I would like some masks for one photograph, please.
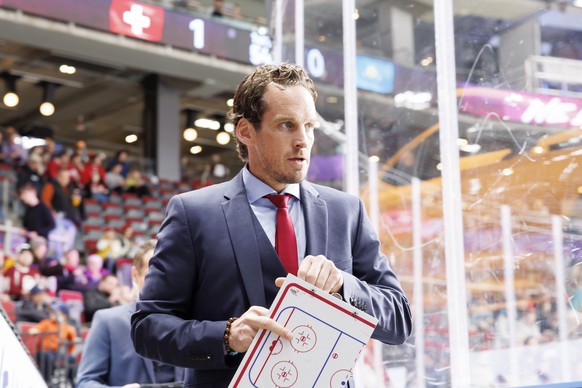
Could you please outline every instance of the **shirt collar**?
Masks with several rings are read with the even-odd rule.
[[[248,169],[248,163],[243,169],[243,182],[248,200],[251,204],[269,194],[278,194],[275,190],[254,176]],[[283,190],[281,194],[285,193],[291,195],[300,201],[300,184],[294,183],[295,184],[290,184]]]

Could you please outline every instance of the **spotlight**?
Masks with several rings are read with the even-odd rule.
[[[194,124],[198,127],[207,129],[216,130],[220,129],[221,125],[218,121],[206,118],[201,118],[196,120]]]
[[[14,107],[18,105],[19,101],[19,97],[16,93],[12,92],[8,92],[4,95],[3,99],[3,103],[8,107]]]
[[[42,81],[38,84],[43,88],[43,95],[42,102],[39,109],[40,113],[45,116],[51,116],[55,111],[55,107],[53,103],[54,97],[54,91],[58,85],[47,81]]]
[[[197,154],[203,151],[202,147],[199,145],[195,145],[197,146],[194,146],[190,148],[190,152],[193,154]]]
[[[184,139],[191,142],[195,140],[198,136],[198,134],[197,130],[193,127],[195,115],[195,111],[191,109],[186,109],[186,126],[185,124],[186,129],[184,130],[183,135]]]
[[[16,81],[21,77],[14,75],[7,72],[3,72],[0,77],[4,79],[6,86],[6,92],[3,97],[3,103],[8,107],[16,107],[19,103],[19,97],[16,91]]]
[[[189,127],[185,129],[183,133],[183,136],[186,141],[193,142],[198,136],[197,130],[191,127]]]
[[[54,114],[55,110],[55,109],[54,105],[50,102],[44,102],[40,105],[39,109],[40,113],[44,116],[50,116]]]
[[[224,131],[221,131],[217,133],[216,139],[217,143],[221,145],[225,145],[229,143],[231,138],[230,134]]]
[[[129,144],[136,142],[138,140],[138,136],[135,134],[129,134],[131,135],[127,135],[125,138],[126,143],[130,143]]]

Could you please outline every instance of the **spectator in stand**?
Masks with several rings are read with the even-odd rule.
[[[116,154],[109,162],[106,169],[108,172],[112,170],[115,165],[119,164],[123,165],[121,170],[120,173],[125,179],[127,177],[130,170],[129,164],[127,160],[129,156],[128,150],[119,150]]]
[[[28,151],[28,155],[29,159],[31,156],[37,156],[41,158],[41,161],[43,165],[43,166],[47,167],[46,166],[44,163],[43,156],[45,152],[44,146],[32,146]]]
[[[103,258],[98,254],[92,254],[87,257],[86,262],[85,276],[87,280],[86,290],[93,290],[97,288],[102,278],[110,274],[106,268],[103,268]]]
[[[87,143],[84,140],[80,139],[75,142],[74,153],[75,154],[79,155],[82,162],[84,163],[88,160],[89,156],[89,152],[87,147]]]
[[[86,340],[77,376],[77,388],[100,386],[139,386],[139,384],[161,384],[174,381],[181,381],[183,377],[183,369],[170,366],[140,357],[135,351],[130,339],[130,317],[136,308],[135,298],[130,303],[107,309],[103,309],[96,312],[92,321],[91,329]],[[155,244],[155,240],[150,240],[143,244],[134,257],[131,271],[135,289],[135,297],[143,286]]]
[[[242,18],[241,8],[240,4],[236,3],[233,5],[232,12],[232,18],[239,20]]]
[[[55,236],[55,240],[59,240],[61,243],[60,253],[72,248],[75,241],[75,237],[77,233],[77,227],[81,226],[81,221],[83,217],[81,192],[71,182],[71,173],[66,169],[60,169],[56,180],[52,182],[48,182],[43,188],[41,198],[44,203],[51,209],[55,218],[57,225],[49,237]]]
[[[104,233],[97,242],[96,246],[98,253],[103,259],[106,267],[110,273],[116,273],[116,263],[118,259],[126,256],[130,247],[129,241],[121,235],[119,235],[113,227],[108,226],[105,229]]]
[[[122,174],[123,166],[121,163],[116,164],[106,173],[105,182],[106,187],[112,192],[115,192],[121,195],[123,193],[125,184],[126,184],[125,178]]]
[[[53,138],[49,137],[45,137],[45,144],[43,148],[44,148],[42,156],[44,165],[47,166],[51,159],[55,156],[57,152],[56,144]]]
[[[522,345],[526,345],[535,341],[539,341],[541,334],[540,328],[537,321],[537,316],[536,312],[534,308],[530,308],[523,313],[522,317],[518,319],[516,327],[517,341],[518,346]]]
[[[75,249],[70,249],[64,255],[64,260],[63,273],[59,276],[57,276],[57,292],[63,289],[84,292],[86,289],[88,284],[88,280],[85,274],[86,268],[80,265],[80,256],[79,251]]]
[[[141,171],[137,169],[132,169],[129,173],[126,180],[125,192],[137,194],[140,198],[144,196],[151,196],[150,191],[142,176]]]
[[[74,185],[79,188],[83,188],[83,183],[82,185],[81,179],[84,169],[85,164],[82,160],[81,154],[75,153],[70,157],[70,161],[67,169],[70,171],[71,180]]]
[[[43,276],[47,278],[62,275],[63,271],[63,267],[59,260],[48,255],[48,243],[47,239],[41,236],[37,236],[30,239],[29,243],[34,257],[34,265],[36,265]],[[49,290],[56,294],[56,278],[49,280],[53,283]]]
[[[67,150],[62,150],[55,155],[48,163],[47,167],[46,176],[49,181],[53,181],[57,179],[57,175],[61,169],[68,169],[70,161],[70,156]]]
[[[34,286],[42,281],[42,277],[37,268],[33,266],[34,257],[29,244],[21,244],[15,259],[14,264],[3,273],[6,279],[7,294],[8,293],[12,300],[20,300],[29,293]]]
[[[143,240],[139,242],[136,239],[134,235],[134,229],[129,225],[125,225],[121,232],[118,236],[125,252],[123,256],[119,257],[134,257],[140,244],[143,243]]]
[[[2,249],[0,249],[0,302],[6,302],[11,300],[10,296],[7,293],[8,286],[7,281],[4,276],[4,272],[13,265],[13,261],[13,259],[10,259],[12,262],[11,264],[9,264]]]
[[[19,189],[19,197],[25,208],[22,220],[22,225],[25,230],[28,237],[33,238],[37,236],[41,236],[48,239],[49,233],[56,227],[56,223],[53,214],[46,204],[39,199],[35,186],[31,183],[27,183]]]
[[[64,251],[72,249],[74,245],[78,227],[80,227],[83,214],[82,198],[80,190],[71,183],[69,170],[65,169],[60,169],[56,181],[47,183],[44,187],[41,196],[42,201],[52,210],[56,223],[56,228],[49,235],[49,240],[51,240],[51,251],[54,251],[58,257],[61,257]]]
[[[101,180],[105,181],[105,170],[102,164],[105,158],[105,154],[101,152],[97,153],[93,152],[90,152],[88,161],[85,164],[81,177],[81,181],[82,185],[86,185],[90,184],[93,174],[98,174]]]
[[[49,317],[39,322],[34,328],[30,330],[31,334],[41,334],[40,350],[38,354],[38,361],[41,371],[46,382],[50,382],[52,377],[56,361],[66,353],[68,365],[74,365],[75,359],[72,353],[75,347],[74,343],[77,338],[77,332],[74,326],[68,323],[68,308],[63,304],[52,304],[49,308]],[[68,377],[72,382],[73,378],[71,369]]]
[[[92,198],[96,200],[100,203],[109,202],[109,191],[104,182],[101,178],[99,174],[95,173],[91,176],[91,181],[85,186],[84,191],[84,198]]]
[[[223,1],[221,0],[214,0],[213,10],[211,16],[216,17],[222,17],[224,14],[223,5]]]
[[[15,167],[19,167],[25,164],[27,157],[27,152],[24,148],[20,140],[20,137],[14,127],[10,126],[5,129],[5,138],[4,142],[2,146],[2,153],[4,157],[4,162],[9,164]]]
[[[35,189],[38,197],[40,196],[44,185],[46,182],[45,173],[45,169],[42,160],[41,156],[35,153],[29,155],[27,162],[23,167],[18,173],[17,178],[17,189],[22,188],[25,184],[29,184],[33,185]]]
[[[228,167],[222,163],[220,154],[216,153],[211,156],[211,162],[205,166],[204,172],[201,178],[203,186],[209,183],[214,183],[223,181],[230,176],[230,171]]]
[[[20,306],[18,306],[16,311],[17,315],[16,321],[33,322],[37,323],[45,319],[49,318],[49,313],[48,309],[52,298],[47,294],[45,289],[41,286],[35,285],[30,291],[29,295],[25,298]]]
[[[76,226],[80,226],[81,222],[81,210],[80,212],[81,197],[80,192],[75,188],[71,182],[69,170],[65,168],[60,169],[54,182],[47,182],[44,187],[41,196],[44,203],[50,208],[58,222],[59,218],[64,218],[75,224]]]
[[[90,290],[87,291],[84,296],[84,305],[86,322],[91,322],[96,311],[107,308],[119,305],[122,300],[123,300],[119,286],[119,282],[116,276],[109,274],[102,277],[98,284],[96,289]]]

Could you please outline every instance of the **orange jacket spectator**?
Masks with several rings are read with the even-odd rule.
[[[76,328],[67,322],[66,306],[61,305],[53,308],[50,313],[50,317],[39,322],[30,332],[36,334],[42,334],[40,346],[40,351],[49,351],[58,352],[60,343],[68,343],[67,350],[67,354],[72,354],[75,346],[74,342],[77,338]]]

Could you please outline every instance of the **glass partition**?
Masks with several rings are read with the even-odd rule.
[[[455,51],[444,54],[455,58],[458,135],[448,146],[458,151],[461,195],[453,212],[462,214],[464,261],[456,264],[465,274],[467,303],[466,310],[468,349],[451,349],[447,265],[445,231],[452,226],[444,223],[440,131],[438,108],[435,30],[436,13],[432,1],[392,2],[369,0],[356,2],[356,65],[360,192],[381,239],[383,250],[395,269],[414,307],[415,335],[402,346],[370,345],[359,366],[358,386],[434,387],[452,386],[453,354],[469,353],[470,386],[494,387],[540,385],[582,380],[582,174],[579,166],[582,154],[582,9],[569,2],[525,0],[511,1],[453,2]],[[321,94],[316,107],[325,124],[317,136],[309,179],[345,189],[345,154],[342,3],[334,1],[305,2],[305,64]],[[293,60],[293,23],[282,23],[288,54],[281,59]],[[286,11],[284,20],[294,13]]]

